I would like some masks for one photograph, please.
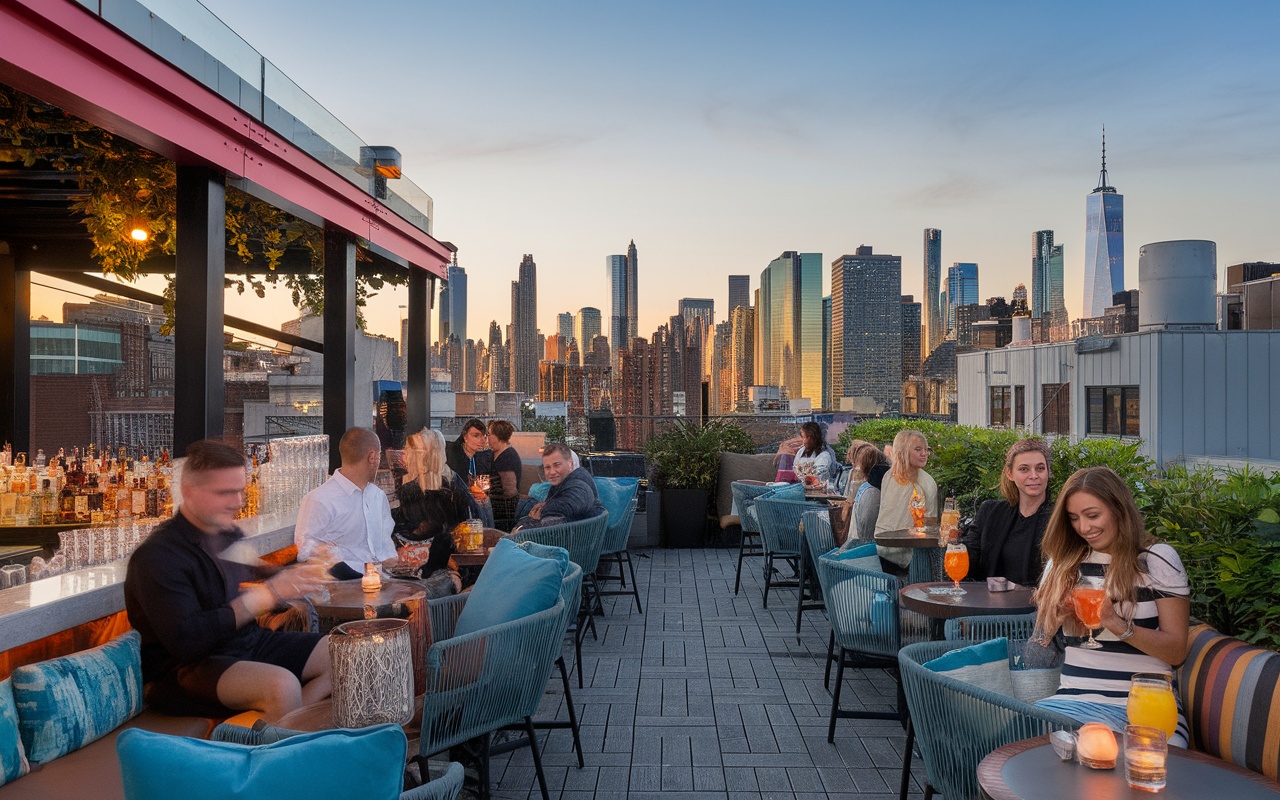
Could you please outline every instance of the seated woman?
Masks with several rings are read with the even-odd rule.
[[[494,512],[496,527],[508,532],[514,524],[520,474],[522,470],[522,462],[518,452],[510,444],[511,437],[514,432],[514,426],[508,421],[499,419],[490,422],[488,427],[490,444],[493,455],[492,465],[490,469],[490,485],[489,496]]]
[[[1035,586],[1039,581],[1042,561],[1041,543],[1052,507],[1047,492],[1050,475],[1050,449],[1042,439],[1021,439],[1009,448],[1000,480],[1001,491],[1005,498],[985,501],[979,508],[972,524],[962,538],[969,555],[969,580],[984,580],[988,577],[1003,577],[1022,586]]]
[[[874,531],[875,535],[909,529],[914,526],[911,510],[912,496],[918,496],[923,503],[926,516],[936,516],[938,507],[936,482],[924,469],[930,454],[927,440],[923,434],[913,429],[902,429],[895,437],[892,447],[892,467],[881,487],[880,505]],[[884,570],[900,576],[905,575],[910,565],[912,553],[910,548],[877,546]]]
[[[403,482],[397,491],[400,506],[392,513],[395,524],[393,535],[399,544],[433,541],[441,533],[451,533],[454,527],[464,520],[479,516],[475,501],[462,478],[445,465],[445,442],[439,431],[427,429],[407,437],[405,457],[407,471]]]
[[[1041,641],[1051,636],[1064,653],[1059,691],[1036,704],[1084,722],[1097,720],[1120,732],[1127,723],[1126,704],[1131,677],[1137,672],[1170,672],[1186,658],[1188,650],[1189,582],[1176,550],[1146,533],[1143,520],[1126,483],[1108,467],[1094,467],[1077,471],[1065,483],[1044,535],[1043,548],[1049,560],[1034,599],[1037,606],[1036,634]],[[1105,591],[1101,613],[1101,632],[1095,635],[1101,649],[1084,647],[1089,631],[1078,619],[1072,605],[1072,593],[1082,576],[1100,581]],[[1176,732],[1168,741],[1185,748],[1188,732],[1185,717],[1179,708]]]
[[[807,487],[822,487],[832,482],[841,471],[834,452],[825,442],[821,426],[817,423],[811,421],[803,424],[800,430],[800,436],[783,442],[779,449],[779,470],[784,469],[785,456],[789,454],[794,455],[791,468]]]
[[[860,442],[850,448],[849,460],[853,468],[846,496],[850,501],[844,510],[849,522],[848,533],[843,546],[847,549],[874,541],[874,532],[880,510],[882,478],[889,467],[889,461],[880,450],[868,442]],[[869,477],[874,474],[880,479],[873,482]]]
[[[427,599],[451,596],[460,592],[462,588],[462,580],[456,565],[452,559],[455,549],[453,536],[448,532],[437,535],[432,541],[429,556],[419,573]]]

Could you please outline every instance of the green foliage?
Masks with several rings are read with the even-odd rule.
[[[530,415],[523,419],[522,430],[526,431],[546,433],[545,441],[549,443],[556,442],[562,443],[566,442],[567,428],[565,419],[558,417],[537,417]]]
[[[714,489],[718,478],[720,452],[753,453],[755,449],[752,439],[742,427],[730,420],[714,419],[703,425],[685,420],[677,420],[666,430],[652,437],[645,446],[646,456],[652,470],[651,481],[656,488],[689,489]]]

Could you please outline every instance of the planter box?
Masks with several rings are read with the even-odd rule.
[[[662,491],[661,509],[662,531],[662,546],[673,548],[691,548],[704,546],[706,532],[708,500],[711,492],[703,489],[667,489]]]

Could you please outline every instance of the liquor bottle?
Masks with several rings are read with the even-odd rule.
[[[99,478],[97,473],[90,473],[86,489],[87,503],[90,521],[95,526],[100,526],[104,524],[104,497],[99,484]]]
[[[19,479],[12,485],[15,496],[15,525],[22,526],[33,524],[31,518],[31,506],[32,496],[31,485],[26,469],[18,469]],[[39,516],[38,512],[34,523],[39,525]]]
[[[172,497],[167,476],[162,474],[159,479],[157,488],[159,497],[158,498],[159,509],[163,518],[167,519],[173,516],[174,511]]]
[[[42,484],[41,515],[41,523],[45,525],[50,525],[57,524],[59,517],[58,497],[52,489],[52,479],[45,479]]]
[[[16,524],[15,516],[16,502],[17,496],[11,489],[12,484],[7,482],[2,492],[0,492],[0,526],[6,526],[11,527]]]
[[[38,448],[36,457],[35,458],[35,466],[39,469],[45,468],[47,465],[47,458],[42,448]]]
[[[123,469],[122,469],[117,479],[115,507],[116,505],[116,517],[120,520],[131,520],[133,516],[132,509],[132,494],[130,484]]]
[[[131,507],[132,515],[136,520],[145,517],[146,505],[146,494],[145,489],[140,478],[135,478],[131,494]]]
[[[107,524],[111,524],[117,517],[117,511],[116,507],[118,487],[116,477],[113,472],[109,471],[103,474],[107,475],[103,492],[103,519]]]
[[[92,518],[90,513],[89,502],[89,489],[87,478],[82,478],[82,483],[74,487],[74,498],[73,502],[74,512],[74,522],[83,523],[91,522]]]
[[[76,521],[75,516],[75,500],[76,494],[73,486],[70,482],[66,482],[63,486],[59,494],[59,521],[62,523],[73,523]]]
[[[160,513],[159,494],[157,486],[157,480],[153,477],[149,477],[146,482],[145,497],[145,516],[152,519],[159,517]]]

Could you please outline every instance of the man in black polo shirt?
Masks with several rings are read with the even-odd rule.
[[[244,537],[233,521],[242,504],[246,482],[245,458],[238,450],[214,441],[205,440],[189,445],[180,476],[181,504],[172,518],[160,524],[130,558],[125,583],[125,601],[128,618],[141,637],[142,665],[148,704],[164,712],[183,714],[216,714],[222,707],[236,711],[256,709],[272,722],[302,705],[323,699],[331,693],[327,637],[311,633],[267,631],[255,623],[257,615],[322,587],[326,566],[318,564],[285,569],[242,591],[241,583],[263,579],[264,573],[240,559],[226,557],[228,549]]]

